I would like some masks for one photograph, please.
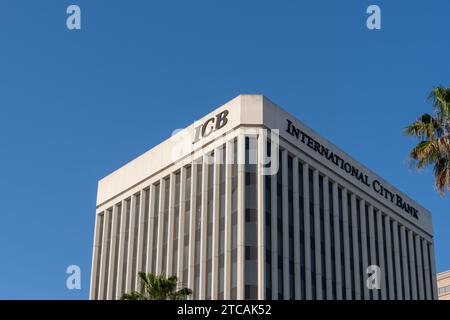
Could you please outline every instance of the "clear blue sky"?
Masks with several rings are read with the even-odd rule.
[[[323,1],[202,0],[174,1],[0,0],[0,298],[88,299],[97,181],[101,178],[168,137],[173,130],[187,125],[240,93],[262,93],[332,141],[337,145],[432,211],[438,271],[450,269],[450,195],[442,199],[434,190],[430,170],[419,174],[408,169],[407,154],[414,142],[403,137],[401,129],[421,113],[431,111],[426,97],[433,86],[440,84],[450,86],[449,0],[420,1]],[[71,264],[80,265],[82,272],[82,290],[68,291],[65,286],[66,267]],[[382,10],[382,30],[370,32],[366,27],[366,9],[369,4],[379,4]],[[66,7],[72,3],[80,5],[82,12],[82,31],[66,30]]]

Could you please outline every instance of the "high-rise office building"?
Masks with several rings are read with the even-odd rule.
[[[433,236],[430,212],[324,138],[261,95],[240,95],[99,181],[98,188],[90,299],[118,299],[122,293],[139,289],[138,271],[177,276],[181,284],[192,289],[195,299],[437,299]]]

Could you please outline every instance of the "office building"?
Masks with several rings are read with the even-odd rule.
[[[98,187],[90,299],[118,299],[122,293],[139,289],[138,271],[177,276],[181,284],[192,289],[195,299],[437,299],[437,292],[432,224],[430,212],[301,122],[262,95],[240,95],[99,181]]]

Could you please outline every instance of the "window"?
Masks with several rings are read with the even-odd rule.
[[[213,218],[214,182],[214,153],[212,153],[207,157],[209,157],[207,167],[208,172],[207,179],[207,216],[206,220],[207,224],[206,251],[206,295],[205,294],[206,299],[211,299],[212,293],[212,246],[213,224]]]
[[[365,206],[365,211],[366,229],[366,238],[368,265],[372,265],[375,264],[373,260],[372,262],[371,248],[370,243],[370,231],[369,206],[367,203]],[[369,290],[369,299],[372,300],[373,300],[373,290]]]
[[[429,283],[432,284],[435,280],[432,273],[433,265],[432,267],[433,262],[431,258],[431,246],[426,240],[427,251],[428,269]],[[431,287],[431,295],[429,298],[429,299],[433,299],[433,290]]]
[[[416,279],[415,279],[417,286],[416,285],[417,290],[419,291],[420,286],[419,277],[419,269],[418,258],[419,258],[416,246],[416,240],[415,242],[416,236],[417,235],[413,233],[412,237],[413,241],[412,240],[412,245],[414,260],[415,267],[416,273],[415,271]],[[419,292],[417,293],[418,297],[420,297],[420,296]]]
[[[398,266],[400,270],[399,275],[400,273],[401,292],[400,296],[401,294],[402,299],[405,299],[405,292],[406,294],[405,287],[404,271],[404,267],[403,254],[404,256],[402,245],[401,229],[401,225],[397,223],[397,235],[398,239],[399,255],[399,259],[400,265]]]
[[[139,267],[138,265],[139,271],[145,271],[148,263],[147,259],[148,259],[147,255],[148,235],[149,212],[149,196],[150,192],[148,188],[144,191],[144,200],[143,198],[144,203],[143,224],[144,231],[143,234],[143,244],[142,255],[143,255],[141,264]]]
[[[191,167],[189,166],[185,168],[186,181],[185,179],[185,195],[184,202],[185,200],[184,213],[184,238],[183,267],[182,280],[183,285],[188,286],[189,262],[189,251],[190,219],[190,215],[191,193]]]
[[[104,214],[103,212],[98,215],[98,227],[97,232],[99,233],[98,238],[97,260],[96,267],[96,271],[95,288],[94,297],[99,300],[99,282],[100,274],[101,270],[100,269],[102,253],[103,232],[104,224]]]
[[[174,217],[172,237],[173,256],[172,265],[172,275],[177,275],[178,261],[178,240],[179,232],[180,202],[180,172],[175,173],[175,188],[174,211]]]
[[[202,171],[203,167],[201,158],[194,163],[196,167],[196,175],[195,198],[195,232],[195,237],[194,260],[194,285],[193,292],[195,300],[200,298],[199,293],[200,285],[199,287],[200,275],[200,245],[201,219],[202,185]]]
[[[257,140],[253,137],[246,137],[245,140],[245,299],[258,299],[257,262],[258,255],[257,244],[257,194],[256,190],[257,178],[257,167],[255,162],[250,159],[256,159]]]
[[[358,197],[356,200],[356,210],[357,222],[357,226],[358,234],[357,232],[358,239],[358,243],[359,263],[359,267],[360,289],[361,299],[364,300],[365,280],[366,275],[363,264],[362,241],[362,233],[361,212],[361,201]]]
[[[137,194],[133,197],[135,197],[135,204],[133,214],[134,218],[133,235],[133,240],[132,238],[133,244],[132,258],[131,260],[132,264],[131,269],[131,290],[137,290],[137,258],[138,236],[139,221],[140,213],[140,202],[141,198],[140,194]]]
[[[125,202],[125,224],[124,241],[123,260],[123,264],[122,275],[123,273],[122,282],[122,293],[126,291],[126,276],[128,273],[128,267],[129,267],[127,263],[129,241],[130,217],[131,201],[132,200],[128,199]]]
[[[315,230],[314,207],[314,183],[313,178],[314,170],[310,168],[308,174],[309,172],[309,210],[310,219],[309,223],[310,233],[311,267],[311,282],[312,300],[316,300],[316,258],[315,260],[316,253],[316,249],[320,250],[320,248],[315,248]]]
[[[230,294],[231,299],[237,299],[237,215],[238,181],[238,175],[237,152],[237,138],[233,142],[233,153],[232,176],[232,184],[231,188],[232,198],[232,204],[231,223],[232,227],[231,260],[231,296]]]
[[[271,226],[272,222],[271,207],[272,203],[271,198],[271,190],[272,192],[271,183],[271,175],[264,175],[265,183],[265,257],[266,261],[265,272],[266,291],[265,295],[265,299],[272,299],[272,242],[272,236],[271,234],[272,230]],[[266,148],[267,156],[270,160],[271,152],[271,146],[269,141]]]
[[[219,256],[218,260],[219,266],[219,275],[218,279],[219,283],[219,299],[224,299],[224,266],[225,244],[225,206],[226,198],[225,200],[226,168],[226,148],[224,144],[219,150],[220,156],[221,161],[219,165],[219,193],[220,197],[219,202]]]
[[[425,253],[423,239],[419,239],[421,240],[419,242],[422,250],[421,253],[421,257],[420,257],[422,265],[422,271],[423,281],[424,293],[425,299],[430,299],[427,292],[427,278],[426,280],[427,274],[427,267],[425,261],[425,257],[426,251]]]
[[[380,241],[378,233],[378,227],[377,218],[379,213],[377,209],[374,208],[373,210],[373,214],[374,222],[373,221],[374,226],[374,230],[375,250],[375,260],[376,258],[375,264],[379,266],[382,269],[380,270],[384,270],[382,265],[381,265],[379,246]]]
[[[449,285],[442,287],[438,288],[438,293],[439,295],[443,295],[449,293],[450,293],[450,285]]]
[[[397,291],[397,268],[399,267],[396,262],[395,258],[394,233],[393,220],[389,219],[390,223],[389,222],[390,226],[391,244],[391,250],[393,270],[392,274],[393,276],[394,284],[393,289],[394,287],[394,295],[395,299],[399,299],[399,295]]]
[[[337,275],[336,272],[336,267],[335,262],[336,264],[335,239],[335,232],[334,227],[335,229],[334,216],[334,211],[333,184],[330,182],[328,186],[329,200],[329,204],[330,226],[330,240],[331,262],[331,267],[332,289],[332,295],[331,299],[335,301],[337,293],[336,280]]]
[[[293,159],[289,155],[288,160],[288,230],[289,248],[288,253],[289,251],[289,281],[290,289],[289,287],[290,295],[291,300],[295,298],[295,287],[294,264],[294,225],[293,218],[294,214],[293,201]]]
[[[164,204],[161,219],[163,219],[162,228],[162,265],[161,273],[166,274],[167,270],[167,260],[168,238],[168,224],[169,214],[170,182],[170,176],[164,179],[164,192],[163,196],[164,200]]]
[[[283,260],[283,235],[282,228],[283,224],[282,215],[283,210],[282,191],[282,173],[284,169],[283,166],[282,155],[282,151],[280,150],[278,151],[279,161],[279,169],[277,173],[276,183],[277,187],[277,222],[277,234],[278,254],[277,258],[278,274],[278,299],[280,300],[284,299],[284,283]]]
[[[385,280],[387,284],[391,276],[388,271],[388,254],[389,254],[387,246],[386,232],[385,227],[387,226],[386,219],[390,219],[385,215],[382,215],[382,227],[383,247],[384,256],[385,274]],[[388,284],[385,289],[387,291],[386,293],[389,298],[390,292],[390,290],[392,290]]]
[[[338,188],[338,200],[339,222],[339,227],[340,245],[339,252],[340,250],[341,276],[341,288],[338,289],[342,292],[342,298],[345,299],[346,295],[345,284],[346,286],[345,271],[345,265],[344,244],[344,239],[343,218],[343,192],[342,188]]]
[[[328,192],[328,190],[324,188],[324,180],[322,175],[319,175],[319,201],[320,223],[320,241],[321,269],[321,273],[322,289],[321,287],[322,295],[322,299],[326,299],[326,272],[325,267],[326,263],[325,246],[325,223],[324,218],[325,220],[324,203],[324,192]]]
[[[405,228],[405,238],[406,254],[406,258],[408,274],[407,273],[409,284],[409,295],[412,300],[413,294],[413,287],[412,270],[412,266],[410,256],[410,252],[409,233],[412,232]]]
[[[351,295],[351,299],[355,300],[355,280],[354,273],[355,275],[354,260],[354,248],[353,243],[354,245],[353,232],[353,209],[351,203],[351,194],[349,191],[347,194],[347,215],[348,219],[349,241],[349,247],[350,255],[349,253],[350,259],[350,281]]]
[[[112,230],[111,232],[112,222],[112,213],[113,215],[112,209],[110,209],[105,212],[109,216],[108,223],[106,231],[106,240],[105,242],[106,246],[104,254],[105,256],[105,273],[104,277],[105,279],[104,284],[103,299],[106,299],[106,297],[108,286],[109,281],[108,280],[109,272],[109,268],[110,260],[109,262],[110,252],[111,242],[111,238]]]
[[[153,237],[152,244],[153,245],[152,252],[152,267],[151,272],[156,273],[156,264],[158,248],[158,231],[159,213],[160,191],[160,185],[159,183],[154,186],[153,205],[153,226],[151,232],[153,233]]]
[[[301,283],[300,294],[301,299],[306,299],[306,281],[305,258],[305,224],[304,217],[305,219],[304,205],[305,201],[304,196],[303,169],[303,164],[299,163],[298,175],[299,175],[298,181],[299,187],[298,185],[299,203],[299,213],[300,235],[300,278],[301,276],[300,283]]]
[[[112,297],[114,298],[116,297],[116,293],[117,281],[116,281],[118,273],[119,257],[118,258],[119,253],[120,239],[121,223],[122,207],[121,203],[119,203],[116,210],[117,212],[117,228],[114,232],[115,236],[115,243],[114,266],[114,274],[113,278],[114,280],[112,284]]]

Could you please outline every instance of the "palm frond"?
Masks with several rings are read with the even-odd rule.
[[[128,293],[126,293],[121,296],[120,300],[147,300],[145,296],[142,293],[135,291],[132,292],[127,294]]]
[[[408,126],[404,128],[404,134],[409,136],[417,137],[423,139],[429,138],[427,139],[434,139],[439,132],[436,132],[436,130],[439,130],[439,125],[436,119],[434,119],[431,115],[427,114],[423,114],[420,118]]]
[[[415,137],[419,139],[419,143],[411,150],[409,156],[410,160],[410,164],[420,170],[428,166],[433,166],[435,181],[435,187],[442,196],[446,190],[450,190],[450,87],[439,86],[434,88],[429,95],[429,99],[432,103],[434,115],[424,114],[404,129],[404,135]]]
[[[429,97],[428,97],[431,102],[432,100],[433,108],[437,114],[444,118],[448,118],[450,114],[450,88],[448,88],[441,86],[437,86],[430,92]]]
[[[167,278],[164,274],[157,275],[150,273],[138,272],[138,277],[140,281],[141,287],[141,292],[134,291],[130,293],[122,295],[121,300],[165,300],[169,299],[176,300],[186,299],[190,295],[192,294],[192,290],[188,288],[183,288],[177,291],[178,281],[177,276],[171,276]]]
[[[172,294],[171,294],[170,298],[173,300],[183,300],[187,298],[187,296],[188,296],[192,294],[192,290],[188,288],[183,288],[177,291]]]

